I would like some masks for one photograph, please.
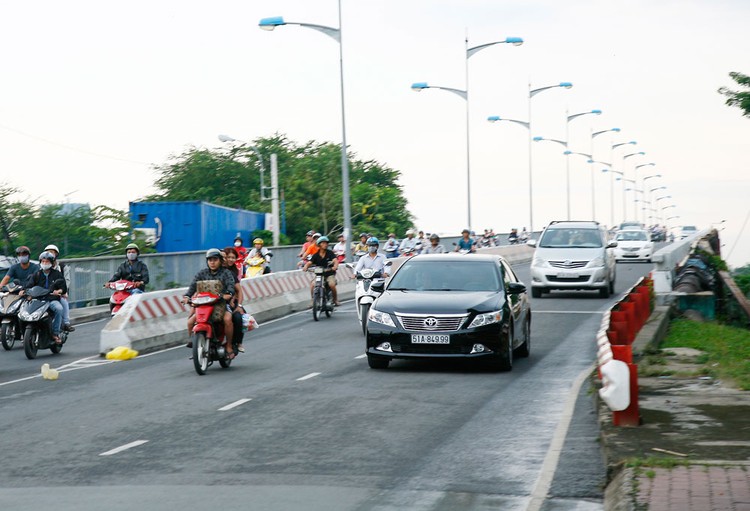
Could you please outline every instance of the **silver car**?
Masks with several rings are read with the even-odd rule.
[[[531,266],[531,285],[533,297],[538,298],[544,293],[554,289],[565,290],[599,290],[600,297],[607,298],[613,293],[616,277],[616,266],[613,248],[617,247],[617,240],[608,241],[607,232],[598,222],[588,221],[563,221],[550,223],[543,232],[539,240],[530,240],[528,244],[536,247]]]

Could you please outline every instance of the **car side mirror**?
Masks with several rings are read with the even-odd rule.
[[[385,282],[383,281],[375,281],[370,285],[370,289],[376,292],[382,293],[384,290],[385,286]]]
[[[537,240],[533,239],[529,239],[526,243],[528,246],[535,247],[537,246]]]
[[[618,244],[617,240],[612,240],[607,243],[607,248],[614,248],[618,246]]]
[[[512,282],[508,284],[507,289],[507,293],[512,295],[515,294],[520,294],[526,292],[526,286],[522,283],[520,283]]]

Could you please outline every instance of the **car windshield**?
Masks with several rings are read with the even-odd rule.
[[[423,261],[413,260],[406,263],[393,277],[388,287],[389,290],[417,291],[497,291],[500,287],[499,269],[494,263],[487,261],[471,261],[468,257],[466,261],[445,262],[441,261]]]
[[[698,229],[694,226],[685,226],[681,228],[683,229],[681,230],[686,231],[695,231]]]
[[[542,236],[539,246],[546,248],[602,248],[602,238],[597,229],[585,228],[556,228],[554,229],[547,229]]]
[[[647,234],[643,231],[637,231],[623,231],[617,234],[616,240],[620,241],[647,241]]]

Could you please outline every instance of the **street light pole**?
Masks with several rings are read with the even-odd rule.
[[[523,39],[519,37],[508,37],[504,40],[496,41],[472,47],[469,47],[468,32],[465,38],[465,89],[460,89],[437,86],[431,86],[426,82],[417,82],[412,84],[411,89],[417,92],[430,88],[444,90],[458,95],[464,99],[466,103],[466,163],[467,185],[467,229],[472,230],[471,205],[471,182],[470,159],[470,113],[469,90],[469,58],[478,52],[486,48],[499,44],[503,44],[507,43],[515,46],[519,46],[523,44]]]
[[[272,31],[278,26],[289,25],[295,25],[313,29],[333,38],[339,45],[339,67],[340,89],[341,117],[342,136],[341,151],[342,197],[342,203],[345,245],[345,260],[351,260],[351,206],[348,159],[346,135],[345,102],[342,25],[341,0],[338,0],[338,14],[339,28],[314,24],[294,22],[287,22],[281,17],[274,17],[261,19],[258,26],[262,29]]]
[[[614,173],[610,176],[611,204],[611,221],[613,227],[614,225]],[[610,159],[614,165],[614,150],[618,147],[629,145],[636,145],[638,141],[632,141],[611,145]],[[625,215],[625,201],[623,198],[623,218]]]
[[[634,168],[635,174],[634,179],[638,180],[638,170],[643,167],[655,166],[657,164],[653,163],[646,163],[644,164],[636,165]],[[642,177],[641,181],[644,191],[645,189],[645,185]],[[644,213],[644,224],[646,223],[645,212]],[[645,194],[644,197],[645,199]]]
[[[642,151],[638,152],[634,152],[623,156],[622,161],[623,159],[623,176],[627,175],[625,174],[625,160],[631,157],[645,155],[646,153]],[[634,201],[634,216],[633,220],[638,220],[637,206]],[[637,174],[633,181],[635,189],[635,183],[637,179]],[[636,198],[634,192],[634,199]],[[624,219],[627,221],[627,218]]]
[[[528,109],[529,139],[528,148],[528,158],[529,204],[529,232],[533,233],[534,229],[533,224],[533,180],[532,153],[533,135],[531,130],[532,116],[532,103],[531,99],[536,95],[546,90],[557,88],[563,88],[568,89],[572,88],[573,84],[569,82],[560,82],[559,84],[532,89],[529,82]]]
[[[569,129],[570,121],[581,116],[594,114],[595,115],[601,115],[602,111],[597,109],[595,109],[590,111],[569,115],[566,109],[566,135],[565,139],[567,148],[570,143],[570,138]],[[570,198],[570,159],[566,157],[566,180],[567,202],[567,219],[571,221]]]
[[[593,158],[594,152],[594,141],[596,137],[609,132],[621,132],[620,128],[610,128],[612,129],[603,130],[595,132],[592,130],[590,142],[590,152],[592,156],[590,163],[591,180],[592,192],[592,219],[595,220],[596,218],[595,201],[595,177],[594,164],[597,163]]]

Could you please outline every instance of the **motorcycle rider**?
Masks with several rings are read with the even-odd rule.
[[[51,251],[43,251],[39,257],[39,270],[29,276],[24,285],[25,290],[36,286],[40,286],[51,291],[50,297],[50,308],[53,312],[52,327],[52,338],[55,343],[61,344],[61,340],[59,336],[63,320],[64,309],[62,303],[62,296],[67,293],[67,285],[63,273],[59,270],[55,268],[56,257]]]
[[[233,245],[237,253],[238,260],[243,262],[246,258],[248,253],[248,249],[243,246],[243,240],[241,234],[239,231],[235,237]]]
[[[425,232],[420,230],[418,233],[417,242],[417,247],[418,253],[422,253],[422,250],[426,247],[427,243],[427,238],[425,238]]]
[[[234,328],[233,337],[233,345],[236,345],[239,352],[244,353],[245,351],[243,344],[244,333],[242,327],[242,317],[246,312],[242,304],[243,300],[243,293],[240,285],[241,279],[241,273],[237,265],[238,256],[235,247],[226,247],[224,250],[224,266],[233,274],[235,285],[235,294],[228,303],[232,313],[232,319]]]
[[[69,271],[66,265],[59,262],[58,260],[60,253],[56,245],[52,244],[48,244],[44,250],[52,253],[55,258],[55,266],[54,268],[62,273],[66,282],[66,290],[63,294],[60,300],[63,308],[63,328],[65,331],[72,332],[76,329],[70,324],[70,310],[67,291],[70,286],[70,282]]]
[[[376,237],[371,237],[367,239],[368,254],[359,259],[355,268],[354,273],[355,275],[351,278],[356,278],[356,274],[365,269],[372,269],[375,273],[379,272],[382,273],[383,277],[387,277],[388,275],[385,271],[386,258],[382,254],[378,253],[379,241]]]
[[[338,268],[339,263],[333,251],[328,249],[329,240],[325,235],[317,239],[318,251],[310,256],[309,260],[305,264],[303,271],[307,271],[311,265],[317,266],[325,269],[323,276],[332,292],[333,301],[336,306],[340,305],[337,294],[335,274]],[[311,294],[314,287],[314,279],[311,283]]]
[[[391,233],[388,235],[388,239],[385,244],[384,249],[387,258],[395,258],[399,256],[399,243],[396,239],[395,233]]]
[[[422,253],[427,254],[436,254],[445,253],[445,250],[442,244],[439,243],[441,238],[436,234],[434,233],[429,236],[430,245],[423,249]]]
[[[510,244],[517,244],[519,236],[518,237],[518,232],[517,228],[512,228],[510,233],[508,237],[508,240]]]
[[[306,262],[312,254],[318,252],[318,247],[317,240],[321,237],[321,233],[315,232],[312,236],[312,241],[311,245],[307,248],[306,252],[303,258],[303,262]]]
[[[476,252],[475,241],[470,236],[470,232],[467,228],[462,231],[462,238],[458,242],[455,251],[457,252],[461,250],[467,250],[471,253]]]
[[[345,252],[346,248],[344,235],[343,233],[338,235],[338,242],[334,245],[333,250],[340,262],[344,261],[345,256]]]
[[[38,271],[39,269],[39,265],[30,261],[30,249],[25,246],[19,246],[15,252],[19,262],[11,265],[7,273],[0,282],[0,288],[6,285],[12,280],[17,280],[22,284],[27,280],[28,276]]]
[[[256,257],[261,257],[265,259],[263,274],[271,273],[270,264],[271,256],[270,251],[266,248],[263,247],[264,243],[263,239],[258,237],[253,240],[254,248],[249,251],[245,260],[246,265],[249,259]]]
[[[197,288],[197,283],[201,281],[220,281],[222,289],[220,296],[222,300],[226,303],[230,302],[235,294],[235,279],[232,273],[228,269],[223,266],[223,259],[222,254],[217,248],[211,248],[206,253],[207,268],[200,270],[195,276],[181,302],[185,305],[196,294]],[[232,341],[234,333],[232,317],[227,304],[223,319],[225,337],[227,341],[225,349],[226,349],[227,357],[231,359],[235,358],[235,354],[232,347]],[[192,331],[196,321],[194,311],[189,317],[187,326],[189,335],[192,336]],[[192,340],[188,342],[187,347],[192,348]]]
[[[301,249],[297,256],[299,258],[300,258],[302,263],[304,264],[307,250],[313,242],[313,235],[316,233],[312,230],[309,230],[306,234],[306,242],[303,244]]]
[[[140,252],[138,245],[134,243],[131,243],[126,246],[126,256],[127,260],[120,265],[109,282],[114,282],[118,280],[126,280],[134,282],[137,287],[129,291],[132,294],[139,294],[144,292],[146,286],[149,282],[149,274],[147,265],[138,259]]]
[[[369,235],[363,232],[359,234],[360,241],[354,244],[352,250],[355,255],[358,252],[367,252],[367,242]]]
[[[419,241],[414,238],[414,230],[410,228],[405,232],[406,236],[401,242],[399,249],[400,253],[403,254],[406,252],[411,252],[416,253],[419,247],[418,245]]]

